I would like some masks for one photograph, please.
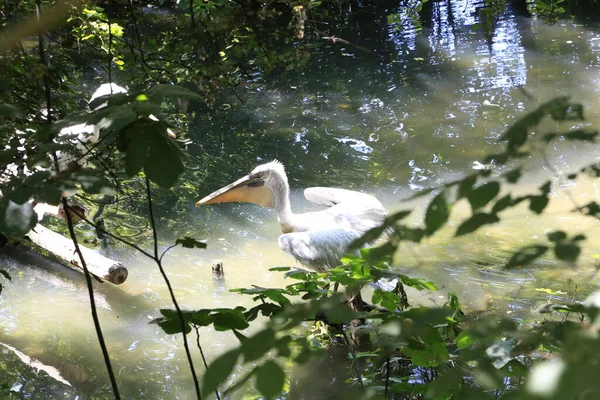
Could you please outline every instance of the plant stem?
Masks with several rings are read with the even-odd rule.
[[[90,301],[90,306],[95,329],[102,352],[104,360],[111,383],[115,399],[120,400],[120,396],[118,388],[108,352],[103,336],[97,312],[95,301],[91,276],[77,240],[72,221],[71,210],[67,202],[67,198],[62,197],[62,203],[65,210],[69,232],[75,248],[75,250],[80,260],[85,277]]]
[[[163,267],[161,259],[158,252],[158,237],[155,220],[153,212],[152,199],[150,187],[150,183],[147,177],[145,178],[150,220],[153,233],[154,249],[154,258],[166,284],[173,304],[180,320],[183,338],[184,347],[192,375],[196,393],[197,399],[201,400],[201,394],[198,379],[196,375],[194,366],[186,335],[186,324],[182,313],[175,296],[172,287]]]

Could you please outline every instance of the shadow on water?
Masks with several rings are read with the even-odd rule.
[[[600,32],[597,25],[577,25],[566,21],[550,26],[507,10],[495,21],[494,29],[486,33],[479,26],[478,1],[427,2],[425,24],[420,31],[413,20],[393,15],[398,3],[365,7],[354,14],[352,24],[342,14],[332,17],[330,31],[351,44],[343,44],[324,39],[308,53],[307,65],[248,82],[240,92],[246,103],[227,97],[211,115],[198,114],[192,128],[195,138],[187,149],[191,157],[181,190],[187,195],[179,200],[172,193],[162,194],[157,212],[161,225],[161,249],[183,234],[209,240],[207,251],[176,248],[165,259],[165,267],[184,309],[248,306],[252,300],[227,290],[254,285],[276,288],[289,283],[281,273],[267,271],[270,267],[296,264],[276,246],[279,229],[272,211],[245,204],[193,208],[194,201],[250,171],[256,164],[278,158],[286,165],[292,188],[292,206],[299,211],[310,210],[299,189],[319,185],[359,189],[377,195],[390,210],[415,207],[412,222],[419,224],[425,202],[400,203],[416,191],[464,176],[485,154],[499,151],[499,135],[523,112],[557,95],[571,94],[586,106],[588,123],[600,127]],[[457,292],[468,312],[491,310],[525,320],[536,305],[557,298],[587,291],[599,280],[590,256],[599,245],[598,225],[567,213],[572,207],[558,185],[546,214],[533,220],[525,210],[517,209],[501,223],[459,240],[450,240],[464,210],[457,206],[448,227],[422,245],[402,247],[396,257],[396,265],[411,276],[430,278],[442,288],[439,292],[411,294],[413,303],[442,304],[448,292]],[[0,260],[14,280],[5,284],[0,301],[0,340],[58,369],[82,396],[110,397],[110,389],[91,322],[84,277],[27,254],[4,249]],[[118,287],[95,284],[100,317],[124,398],[188,398],[192,388],[180,337],[167,335],[156,325],[147,324],[164,308],[172,307],[159,270],[141,256],[119,247],[110,254],[129,266],[129,281]],[[512,249],[541,239],[554,228],[583,231],[589,238],[578,269],[566,264],[549,269],[544,259],[530,269],[504,273],[500,268]],[[340,355],[330,354],[292,372],[291,398],[310,398],[311,393],[333,393],[347,372],[330,363]],[[599,158],[598,149],[559,143],[547,151],[560,172]],[[201,330],[201,343],[210,361],[237,342],[233,334]],[[536,187],[550,176],[538,159],[531,159],[532,178],[518,189],[525,191]],[[600,193],[597,182],[581,180],[569,188],[581,202]],[[224,279],[214,280],[211,266],[214,258],[224,261]],[[318,374],[321,382],[301,383]],[[201,361],[196,350],[193,357],[200,372]],[[233,375],[241,376],[245,368],[237,366]],[[145,226],[139,236],[150,238]],[[56,395],[65,388],[57,384]]]

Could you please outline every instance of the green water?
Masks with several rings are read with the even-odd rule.
[[[490,42],[476,26],[475,4],[456,2],[451,11],[455,25],[450,25],[447,5],[434,2],[433,19],[422,31],[404,29],[347,28],[337,35],[353,44],[343,45],[324,40],[316,45],[305,68],[277,72],[236,89],[243,105],[236,96],[225,96],[210,113],[199,113],[191,127],[193,138],[186,150],[192,158],[187,166],[185,196],[178,199],[163,193],[157,206],[163,248],[185,233],[208,240],[208,250],[175,249],[165,259],[165,266],[182,307],[190,309],[250,305],[251,300],[227,290],[254,285],[277,287],[288,283],[281,274],[267,268],[296,263],[276,246],[279,230],[273,212],[250,205],[224,205],[195,208],[193,202],[250,171],[256,165],[276,158],[285,164],[292,188],[292,207],[299,211],[312,208],[301,196],[306,186],[333,186],[363,190],[377,195],[390,210],[412,208],[423,211],[426,201],[401,202],[416,191],[464,176],[487,154],[501,151],[502,145],[495,143],[506,127],[525,111],[555,96],[569,94],[585,105],[588,123],[600,127],[600,31],[597,26],[567,22],[546,26],[543,22],[515,17],[509,12],[498,22]],[[564,299],[591,289],[598,279],[589,255],[597,252],[600,237],[597,224],[568,214],[572,206],[558,187],[546,216],[534,218],[521,208],[508,215],[506,222],[457,241],[449,241],[452,231],[447,228],[423,244],[401,249],[395,265],[410,274],[432,279],[442,288],[440,292],[412,294],[411,301],[420,304],[443,303],[447,292],[457,292],[469,312],[490,310],[524,319],[531,318],[531,309],[551,298]],[[0,296],[0,340],[58,370],[73,388],[57,383],[42,372],[36,377],[22,377],[29,392],[36,390],[45,398],[110,397],[110,388],[91,321],[83,277],[12,249],[0,255],[0,261],[13,277]],[[164,307],[171,307],[168,294],[157,268],[133,251],[118,248],[105,254],[125,263],[131,272],[126,283],[118,287],[95,285],[100,317],[123,398],[189,398],[194,394],[180,337],[165,335],[157,325],[147,324]],[[498,269],[513,248],[538,239],[557,228],[586,233],[589,240],[577,269],[570,266],[545,270],[542,265],[508,274]],[[549,156],[561,172],[599,159],[598,148],[561,143],[549,149]],[[327,387],[331,375],[295,371],[294,398],[319,398],[318,387]],[[203,329],[199,340],[210,360],[237,342],[234,335]],[[528,166],[532,177],[518,189],[525,191],[548,179],[550,174],[535,157]],[[581,200],[599,195],[598,182],[582,180],[569,189]],[[225,277],[221,282],[213,279],[210,266],[215,257],[224,261]],[[458,206],[449,226],[455,226],[466,213]],[[199,355],[194,356],[197,369],[203,371]],[[419,223],[421,213],[415,211],[412,222]],[[234,378],[245,370],[241,365],[234,370]],[[556,295],[534,290],[549,287]],[[372,16],[365,10],[365,22]]]

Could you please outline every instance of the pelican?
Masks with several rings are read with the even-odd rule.
[[[303,265],[320,273],[339,265],[341,257],[349,251],[350,244],[370,229],[379,226],[389,213],[375,197],[359,192],[337,188],[315,187],[305,189],[304,196],[309,202],[330,207],[324,210],[297,214],[292,212],[289,196],[290,189],[284,167],[278,160],[256,167],[251,173],[205,197],[196,203],[196,206],[228,202],[248,202],[274,209],[283,233],[278,239],[279,247]]]

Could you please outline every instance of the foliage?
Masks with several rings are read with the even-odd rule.
[[[276,71],[306,68],[311,58],[310,48],[316,39],[353,45],[319,29],[317,21],[328,19],[336,29],[346,26],[353,13],[346,2],[302,2],[283,0],[261,4],[251,1],[150,2],[162,12],[147,11],[141,3],[116,0],[109,7],[91,6],[70,9],[67,23],[56,27],[38,44],[26,43],[25,36],[15,38],[17,50],[1,54],[0,65],[4,74],[0,87],[0,139],[6,146],[0,150],[1,187],[0,232],[9,237],[22,237],[38,223],[32,202],[58,204],[66,197],[83,194],[94,200],[116,195],[131,198],[128,211],[141,214],[139,196],[150,189],[145,178],[166,190],[156,196],[189,198],[196,194],[193,183],[206,184],[209,173],[250,163],[223,156],[206,157],[212,147],[224,146],[206,131],[203,142],[191,146],[186,130],[189,116],[175,111],[193,104],[206,111],[225,93],[233,92],[242,103],[237,87]],[[472,214],[455,228],[455,236],[468,235],[488,225],[501,223],[503,212],[525,204],[534,215],[545,212],[553,184],[545,181],[534,193],[516,196],[509,190],[525,174],[520,161],[556,141],[594,142],[598,132],[577,126],[567,131],[558,128],[533,141],[531,134],[543,122],[583,122],[583,106],[564,97],[547,102],[515,122],[505,133],[506,150],[485,160],[506,168],[498,177],[485,168],[454,182],[420,192],[420,196],[432,195],[420,226],[406,224],[407,210],[396,213],[355,243],[356,249],[385,235],[383,243],[342,259],[342,265],[324,273],[278,268],[295,282],[283,288],[250,287],[236,291],[253,297],[257,306],[180,311],[173,295],[175,310],[163,309],[154,321],[168,334],[190,334],[193,328],[210,327],[218,331],[232,331],[240,343],[213,361],[203,377],[203,394],[223,388],[237,363],[252,365],[248,373],[223,391],[228,394],[252,378],[265,398],[275,398],[287,389],[282,359],[301,364],[327,347],[342,346],[349,352],[346,366],[353,376],[347,387],[363,392],[363,397],[428,398],[476,398],[543,395],[548,386],[535,385],[549,361],[538,361],[540,352],[558,354],[561,379],[550,396],[568,398],[573,384],[595,390],[598,304],[593,297],[585,304],[550,304],[539,312],[565,314],[564,321],[544,321],[521,325],[513,320],[491,316],[468,322],[457,296],[450,294],[443,308],[409,307],[403,287],[409,286],[419,290],[437,290],[434,283],[401,274],[393,268],[395,252],[407,242],[423,242],[447,226],[456,203],[468,203]],[[558,231],[547,233],[547,240],[525,246],[506,260],[505,268],[523,267],[548,254],[571,265],[579,259],[584,234]],[[81,111],[79,78],[85,71],[102,70],[103,82],[126,78],[131,92],[100,97],[88,104],[90,111]],[[419,26],[425,1],[412,1],[386,14],[384,26],[392,31]],[[366,284],[375,284],[382,279],[396,279],[394,292],[375,289],[372,298],[373,307],[350,307],[345,298],[354,297]],[[486,0],[478,11],[482,29],[490,36],[507,3]],[[82,150],[67,129],[79,124],[98,126],[100,137],[94,146]],[[35,10],[36,1],[2,2],[0,12],[18,23]],[[566,13],[560,1],[537,0],[530,5],[535,14],[551,21]],[[599,219],[600,206],[594,201],[584,205],[573,204],[573,212]],[[88,164],[57,168],[60,154],[71,154]],[[207,244],[185,235],[173,245],[203,249]],[[268,318],[267,325],[250,336],[241,332],[261,317]],[[583,174],[600,175],[598,163],[570,173],[569,180]],[[191,173],[184,165],[192,156],[202,167]],[[332,282],[346,286],[345,294],[332,293]],[[316,322],[310,334],[299,333],[309,322]],[[243,138],[235,135],[228,139],[252,148]],[[161,265],[162,255],[144,253]],[[177,141],[170,136],[169,126],[177,127]],[[49,61],[40,56],[40,50],[50,54]],[[157,35],[144,35],[145,30],[157,31]],[[354,343],[365,342],[364,350]],[[43,9],[52,2],[41,1]],[[1,269],[2,278],[11,278]]]
[[[437,188],[425,212],[422,227],[411,227],[402,222],[409,212],[401,211],[387,218],[383,226],[374,229],[356,243],[357,248],[388,231],[388,238],[384,244],[360,251],[362,255],[342,258],[343,265],[321,274],[283,267],[273,268],[295,281],[282,289],[256,287],[234,290],[242,294],[252,296],[257,305],[251,308],[203,310],[186,313],[186,323],[195,326],[213,325],[216,330],[232,330],[240,341],[239,346],[226,352],[210,364],[204,378],[204,394],[214,390],[227,381],[234,365],[241,363],[252,363],[250,370],[237,384],[255,377],[257,389],[267,398],[275,398],[283,391],[285,374],[276,359],[291,359],[295,362],[302,362],[323,347],[342,346],[348,350],[348,369],[354,377],[348,384],[348,390],[360,387],[364,398],[398,397],[439,398],[526,398],[531,395],[548,395],[554,398],[566,398],[573,387],[568,380],[576,379],[579,387],[589,387],[584,378],[598,372],[594,365],[597,355],[587,349],[598,347],[596,319],[600,314],[596,293],[583,304],[548,304],[537,311],[543,313],[560,313],[566,317],[556,320],[532,321],[522,325],[513,320],[489,315],[469,322],[456,295],[450,294],[443,307],[405,307],[402,285],[421,290],[437,290],[434,284],[399,274],[387,265],[402,242],[420,242],[438,231],[447,223],[454,204],[465,200],[471,207],[471,215],[458,225],[455,236],[469,234],[486,225],[501,222],[501,212],[526,202],[534,214],[543,213],[551,190],[551,181],[544,183],[535,194],[512,196],[509,188],[522,177],[521,159],[529,151],[542,152],[552,140],[594,141],[598,132],[590,130],[581,133],[579,129],[545,135],[535,142],[530,134],[546,118],[558,122],[579,121],[583,119],[583,106],[563,97],[547,102],[515,122],[500,139],[507,143],[505,152],[487,158],[511,167],[497,178],[492,178],[489,170],[481,170],[462,179]],[[520,267],[532,263],[551,249],[557,259],[573,263],[578,259],[584,235],[555,231],[547,234],[547,243],[530,245],[515,252],[504,268]],[[374,307],[351,308],[344,299],[356,293],[366,284],[376,282],[383,278],[396,278],[401,284],[393,293],[375,289],[372,299]],[[239,332],[260,314],[270,319],[267,326],[248,338]],[[163,317],[154,321],[169,333],[182,332],[169,316],[172,311],[161,310]],[[316,317],[317,322],[309,335],[288,335]],[[539,361],[535,353],[565,354],[558,362]],[[574,212],[598,218],[594,206],[574,208]],[[333,293],[329,290],[331,282],[346,286],[346,294]],[[596,170],[596,163],[572,175]],[[558,373],[551,375],[543,371],[549,368],[560,368]],[[236,389],[237,385],[224,389],[224,395]],[[293,300],[297,295],[306,301],[298,303]],[[357,348],[354,342],[367,344]],[[363,321],[358,326],[351,321]]]

